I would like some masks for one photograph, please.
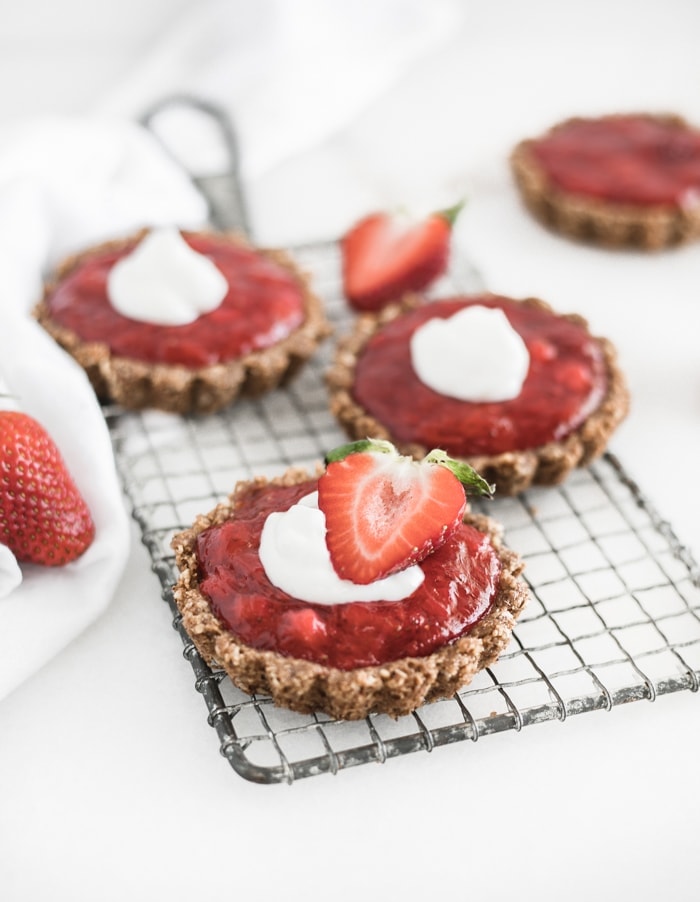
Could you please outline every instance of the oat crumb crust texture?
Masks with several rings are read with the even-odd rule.
[[[332,332],[320,300],[311,289],[310,281],[287,253],[277,250],[257,250],[289,273],[299,282],[305,319],[290,335],[268,348],[251,352],[229,361],[194,369],[179,365],[144,362],[112,354],[107,344],[100,342],[84,342],[75,332],[56,323],[51,316],[47,300],[58,283],[92,257],[128,246],[141,239],[146,232],[142,231],[136,235],[100,244],[68,258],[58,266],[52,280],[46,285],[43,298],[34,310],[35,318],[47,331],[85,370],[98,397],[105,401],[113,401],[127,409],[138,410],[152,408],[174,413],[211,413],[226,407],[240,397],[256,397],[287,383],[315,352],[319,343]],[[251,246],[241,235],[227,232],[226,239],[245,247]]]
[[[200,533],[235,516],[236,499],[252,487],[296,485],[311,478],[306,471],[294,467],[279,477],[268,481],[262,477],[238,484],[228,500],[206,515],[199,516],[192,527],[175,536],[172,543],[180,575],[174,590],[174,597],[185,627],[200,654],[209,665],[223,669],[235,684],[245,692],[269,695],[277,705],[302,713],[323,712],[334,718],[350,720],[363,718],[371,713],[381,713],[396,717],[408,714],[424,703],[450,696],[470,682],[476,673],[493,663],[509,643],[514,625],[528,598],[527,588],[520,575],[524,566],[519,556],[502,544],[500,527],[487,517],[467,514],[464,520],[489,536],[502,567],[498,588],[490,609],[468,633],[427,656],[405,658],[375,666],[368,666],[346,671],[247,646],[221,624],[199,587],[196,542]]]

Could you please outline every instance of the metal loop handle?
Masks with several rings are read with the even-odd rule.
[[[205,197],[209,207],[209,217],[213,226],[223,231],[235,230],[250,237],[251,233],[249,218],[240,176],[240,154],[238,140],[233,126],[226,112],[214,103],[186,95],[172,95],[157,102],[140,117],[141,124],[151,132],[174,160],[186,170],[192,181]],[[211,119],[215,126],[225,154],[225,164],[221,170],[211,174],[199,174],[190,170],[172,146],[158,131],[157,120],[160,115],[177,107],[192,110]]]

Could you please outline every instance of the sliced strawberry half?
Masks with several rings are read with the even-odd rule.
[[[358,310],[367,311],[379,309],[409,291],[422,291],[446,270],[449,259],[451,230],[462,205],[461,203],[453,208],[431,214],[417,223],[408,224],[385,212],[374,213],[360,220],[343,238],[341,244],[344,293],[350,304]]]
[[[326,518],[326,540],[333,565],[339,576],[359,584],[367,584],[416,563],[441,546],[460,524],[466,507],[465,483],[481,494],[490,494],[493,490],[470,466],[450,459],[443,451],[433,451],[420,462],[400,455],[390,442],[366,440],[343,446],[327,456],[327,467],[318,484],[319,506]]]

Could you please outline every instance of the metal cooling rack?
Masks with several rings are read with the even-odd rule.
[[[696,564],[625,473],[618,459],[608,454],[589,469],[575,472],[562,487],[531,490],[519,496],[474,505],[504,524],[506,543],[524,556],[531,596],[508,648],[499,661],[453,698],[427,705],[405,718],[371,716],[361,722],[338,722],[321,715],[305,716],[278,709],[265,697],[249,697],[235,688],[224,674],[208,668],[182,628],[170,591],[177,575],[169,539],[229,494],[237,480],[257,475],[275,476],[291,464],[313,467],[328,450],[346,439],[328,411],[324,375],[333,352],[330,339],[289,387],[207,417],[177,417],[155,412],[131,413],[112,408],[106,410],[120,474],[182,642],[224,756],[243,778],[262,783],[287,782],[466,740],[476,741],[487,735],[599,709],[611,710],[622,704],[682,690],[697,691],[700,681],[700,574]],[[349,327],[349,315],[341,295],[338,248],[332,243],[295,248],[295,257],[311,274],[339,333]],[[477,280],[466,264],[434,289],[436,294],[473,288]]]

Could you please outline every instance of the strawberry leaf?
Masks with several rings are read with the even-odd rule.
[[[434,463],[449,469],[464,486],[467,494],[481,495],[492,498],[495,492],[495,484],[490,484],[473,469],[468,463],[451,458],[443,450],[434,449],[423,459],[427,462]]]
[[[444,210],[440,210],[437,214],[447,221],[451,228],[453,227],[456,220],[465,205],[466,201],[462,200],[453,206]]]

